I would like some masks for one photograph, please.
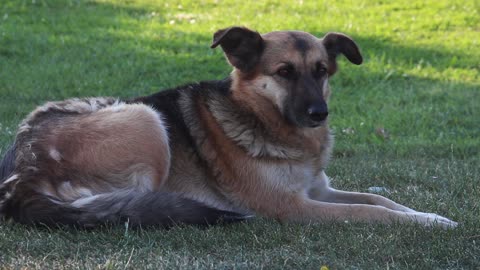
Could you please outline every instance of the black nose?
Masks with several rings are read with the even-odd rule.
[[[323,105],[311,105],[307,110],[308,117],[313,121],[315,122],[319,122],[324,120],[327,118],[328,114],[328,110],[326,106],[322,104]]]

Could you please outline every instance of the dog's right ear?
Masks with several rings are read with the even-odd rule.
[[[244,27],[232,27],[219,30],[214,34],[213,41],[211,48],[215,48],[219,45],[221,46],[230,64],[243,72],[248,72],[253,70],[258,63],[262,54],[264,47],[264,41],[259,33]]]

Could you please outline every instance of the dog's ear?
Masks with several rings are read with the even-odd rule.
[[[249,72],[258,64],[264,48],[264,41],[259,33],[243,27],[231,27],[225,29],[219,30],[214,34],[213,41],[211,48],[214,48],[220,45],[225,53],[226,56],[231,65],[244,72]]]
[[[348,36],[340,33],[328,33],[322,38],[322,42],[327,51],[329,59],[329,74],[332,75],[335,73],[337,68],[336,59],[339,54],[343,54],[350,62],[354,64],[359,65],[363,62],[363,59],[359,49],[355,42]]]

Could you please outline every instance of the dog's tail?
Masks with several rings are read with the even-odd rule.
[[[11,145],[0,163],[0,218],[11,219],[21,223],[52,226],[65,225],[88,228],[106,224],[116,224],[128,222],[129,226],[136,227],[147,227],[151,226],[168,227],[178,224],[205,225],[240,221],[250,217],[245,215],[213,208],[202,203],[185,197],[180,194],[165,192],[143,192],[135,190],[123,190],[90,196],[71,202],[61,201],[57,198],[41,193],[33,187],[29,187],[25,185],[18,185],[19,181],[23,181],[21,174],[15,174],[15,145]]]
[[[180,224],[201,225],[212,225],[220,223],[228,223],[245,220],[248,216],[237,213],[216,209],[174,193],[160,192],[143,192],[131,190],[124,190],[115,192],[96,195],[78,200],[73,203],[60,202],[43,194],[31,194],[27,197],[19,198],[12,198],[4,202],[2,214],[7,218],[11,218],[19,223],[52,226],[63,225],[86,228],[90,228],[106,224],[122,224],[127,223],[132,227],[169,227]]]
[[[3,158],[0,162],[0,185],[4,181],[12,174],[14,170],[15,154],[15,145],[11,145],[6,152]]]

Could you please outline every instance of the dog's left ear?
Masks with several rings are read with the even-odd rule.
[[[336,59],[339,54],[343,54],[350,62],[354,64],[359,65],[363,62],[363,59],[359,49],[355,42],[348,36],[340,33],[328,33],[322,38],[322,42],[327,51],[329,59],[329,74],[331,75],[335,73],[337,68]]]
[[[259,33],[244,27],[232,27],[220,30],[219,30],[214,34],[213,41],[211,48],[215,48],[219,45],[221,46],[230,64],[243,72],[248,72],[254,69],[258,63],[262,54],[264,47],[264,41]]]

